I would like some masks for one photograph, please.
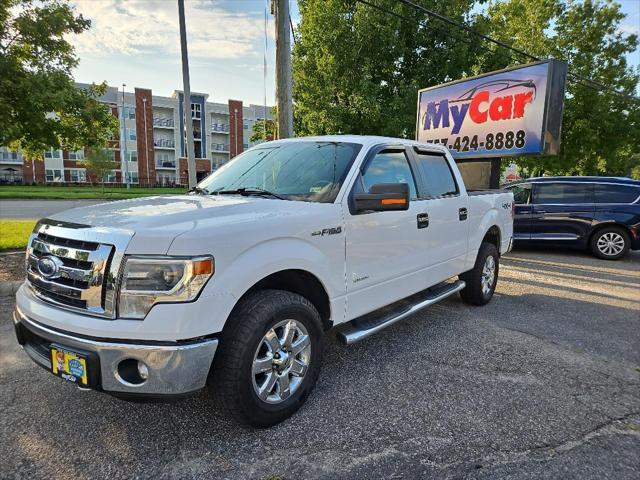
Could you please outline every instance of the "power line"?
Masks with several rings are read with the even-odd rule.
[[[497,40],[474,29],[463,23],[454,20],[448,17],[428,9],[409,0],[397,0],[416,9],[421,10],[429,15],[458,28],[463,29],[473,34],[481,37],[488,41],[513,51],[530,59],[536,61],[541,59],[524,51],[516,48],[504,42]]]
[[[540,61],[541,59],[524,51],[477,31],[464,23],[458,22],[448,17],[433,11],[415,3],[409,0],[397,0],[400,2],[415,9],[419,10],[433,17],[446,23],[469,32],[497,45],[508,49],[535,61]],[[640,98],[619,91],[611,88],[601,83],[583,76],[579,74],[569,71],[568,75],[581,80],[586,81],[598,87],[602,90],[625,97],[629,100],[640,101]],[[355,0],[358,2],[363,3],[363,0]]]
[[[413,18],[407,17],[397,13],[393,11],[372,3],[366,0],[355,0],[358,2],[364,4],[380,11],[396,17],[406,21],[413,22],[416,20]],[[454,39],[470,45],[477,45],[472,40],[455,35]],[[516,60],[513,56],[506,52],[502,51],[503,52],[491,52],[507,59],[514,61]],[[434,25],[428,25],[427,28],[434,30],[442,33],[449,34],[451,33],[441,28]],[[422,24],[419,20],[417,24]],[[489,49],[483,49],[487,51]]]
[[[515,52],[531,60],[538,61],[542,59],[481,33],[466,25],[450,18],[427,9],[408,0],[397,0],[407,5],[433,16],[437,19],[456,27],[469,32],[508,50]],[[636,101],[640,101],[638,97],[621,92],[589,78],[573,72],[568,71],[568,75],[577,83],[588,88],[600,91],[604,91],[621,96],[629,100]],[[384,8],[365,0],[354,0],[357,2],[368,6],[406,21],[415,21],[415,19],[410,18]],[[518,61],[513,56],[504,52],[499,55],[514,61]],[[469,44],[473,44],[472,41],[458,37],[454,38]],[[449,34],[450,33],[431,25],[429,28]],[[491,50],[484,48],[485,52]],[[590,85],[583,82],[591,83]],[[491,52],[495,54],[499,52]]]

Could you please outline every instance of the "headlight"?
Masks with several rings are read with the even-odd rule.
[[[120,289],[119,302],[119,317],[139,319],[144,318],[155,303],[172,302],[187,302],[195,300],[204,285],[214,272],[214,262],[212,257],[204,256],[191,258],[169,257],[133,257],[126,257]]]

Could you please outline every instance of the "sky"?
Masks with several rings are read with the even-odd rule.
[[[92,21],[91,29],[71,39],[81,62],[74,72],[76,80],[83,83],[107,81],[109,85],[120,87],[125,82],[127,91],[133,91],[133,87],[150,88],[155,95],[170,96],[174,90],[182,90],[182,83],[177,4],[177,0],[71,0],[77,11]],[[228,99],[239,99],[246,103],[263,104],[265,95],[264,69],[265,31],[267,48],[266,103],[273,106],[275,99],[275,36],[273,16],[268,12],[265,29],[265,11],[271,0],[185,0],[185,7],[192,92],[209,93],[209,100],[226,103]],[[621,26],[621,32],[640,34],[640,0],[617,0],[627,17]],[[294,27],[299,17],[296,0],[290,0]],[[636,66],[640,64],[640,50],[628,55],[629,62]]]

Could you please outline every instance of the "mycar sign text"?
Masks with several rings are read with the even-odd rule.
[[[418,95],[417,141],[443,144],[449,148],[454,158],[470,158],[505,157],[532,154],[554,155],[559,153],[566,72],[566,64],[555,60],[547,60],[449,83],[421,90]]]

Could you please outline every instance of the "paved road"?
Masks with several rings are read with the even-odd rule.
[[[0,200],[0,219],[38,219],[69,209],[82,206],[104,203],[106,200],[3,200]]]
[[[515,250],[504,262],[496,298],[484,308],[468,307],[454,297],[350,348],[328,338],[325,363],[318,385],[305,407],[290,420],[269,430],[251,431],[220,418],[206,394],[175,404],[131,404],[94,392],[81,392],[34,365],[14,344],[9,317],[13,302],[5,299],[0,312],[0,477],[5,478],[327,478],[515,478],[638,479],[640,473],[640,254],[619,262],[605,262],[577,252],[544,253],[532,250]]]

